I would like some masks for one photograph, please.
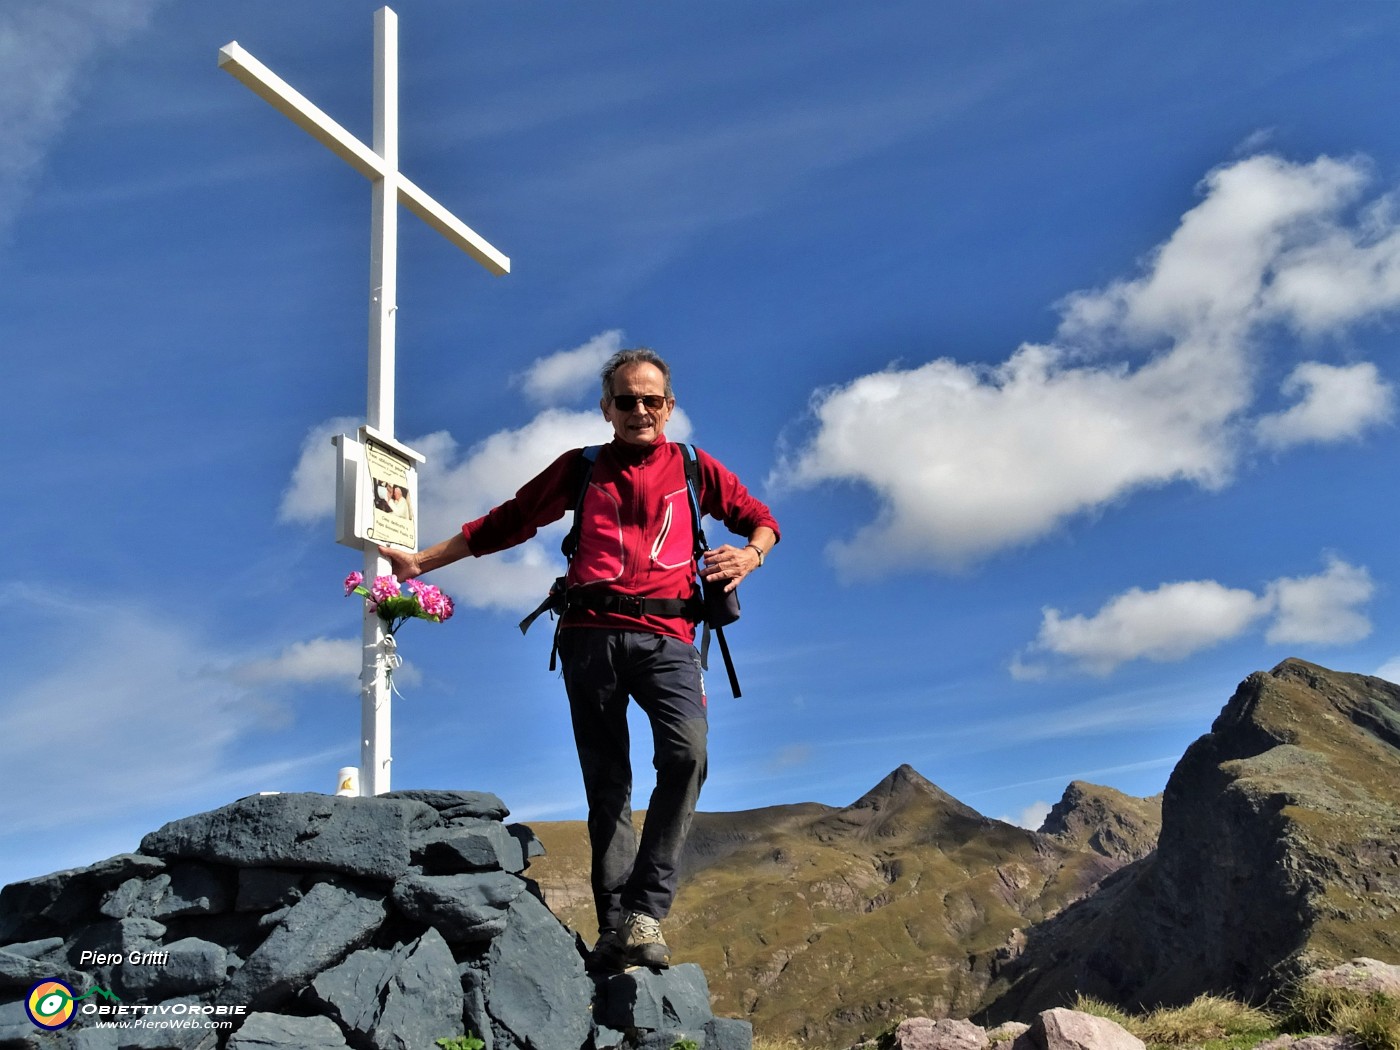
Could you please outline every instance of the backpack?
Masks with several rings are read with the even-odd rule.
[[[678,442],[683,454],[687,492],[692,518],[694,542],[692,556],[697,566],[696,582],[701,599],[642,599],[621,595],[601,595],[603,601],[612,600],[605,607],[627,608],[630,603],[638,614],[649,610],[655,614],[684,616],[702,624],[701,667],[707,670],[709,640],[712,632],[718,640],[733,696],[737,698],[742,695],[723,627],[740,618],[737,590],[725,593],[721,587],[707,588],[704,579],[698,575],[699,560],[709,548],[701,525],[702,515],[699,503],[700,476],[694,446]],[[570,595],[566,584],[567,574],[556,579],[544,601],[519,624],[523,635],[545,610],[558,617],[549,665],[551,671],[556,668],[558,632],[562,625],[562,614],[573,604],[583,604]],[[561,551],[570,564],[577,550],[581,526],[581,512],[594,464],[602,446],[594,445],[582,449],[580,480],[577,485],[571,529],[561,543]]]

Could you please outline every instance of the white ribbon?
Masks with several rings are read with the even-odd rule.
[[[370,678],[365,682],[365,671],[361,675],[363,688],[371,689],[382,673],[392,695],[405,699],[393,681],[393,671],[403,665],[403,659],[397,651],[396,638],[390,634],[385,634],[381,645],[377,647],[372,667],[366,669]],[[377,708],[381,701],[376,701]]]

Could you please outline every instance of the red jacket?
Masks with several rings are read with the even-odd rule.
[[[568,574],[569,586],[601,587],[611,592],[650,598],[689,598],[695,591],[693,523],[686,488],[683,451],[674,443],[661,441],[649,446],[635,446],[616,440],[602,447],[593,468],[581,511],[579,545]],[[461,528],[473,555],[489,554],[520,544],[573,509],[583,471],[581,448],[563,454],[504,503]],[[763,525],[778,533],[778,525],[767,506],[752,496],[733,473],[698,448],[701,513],[723,522],[732,533],[747,537]],[[693,641],[694,624],[680,617],[636,616],[572,608],[563,625],[641,630]]]

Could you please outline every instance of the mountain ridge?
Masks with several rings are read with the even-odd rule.
[[[903,764],[848,806],[805,804],[697,817],[681,892],[666,928],[678,956],[703,964],[718,1008],[753,1021],[759,1032],[822,1046],[848,1045],[904,1015],[1023,1019],[1084,992],[1130,1008],[1185,1002],[1205,992],[1261,1001],[1314,965],[1364,956],[1400,961],[1400,777],[1400,686],[1291,659],[1245,678],[1203,736],[1187,749],[1161,795],[1140,800],[1105,787],[1072,782],[1037,832],[982,816]],[[551,852],[531,871],[553,907],[558,897],[558,868],[587,861],[578,826],[531,824]],[[576,901],[567,921],[592,939],[591,906]]]
[[[903,763],[847,807],[807,803],[727,813],[697,813],[683,863],[683,888],[665,929],[679,957],[698,962],[706,971],[717,1006],[750,1018],[765,1031],[789,1033],[818,1045],[834,1045],[907,1010],[936,1014],[971,1012],[999,957],[1014,949],[1018,929],[1078,899],[1123,864],[1120,860],[1062,845],[1049,836],[985,817]],[[591,940],[595,927],[586,882],[566,873],[587,870],[587,850],[582,822],[531,823],[547,850],[530,871],[554,912]]]

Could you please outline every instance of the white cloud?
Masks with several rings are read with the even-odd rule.
[[[1149,591],[1134,588],[1109,600],[1095,615],[1063,617],[1059,610],[1046,607],[1039,635],[1030,650],[1052,653],[1075,662],[1081,669],[1097,675],[1107,674],[1121,663],[1141,657],[1160,662],[1179,660],[1199,650],[1241,634],[1270,610],[1270,602],[1246,590],[1229,588],[1208,580],[1170,583]]]
[[[357,693],[362,656],[362,641],[349,639],[333,639],[321,637],[291,644],[274,657],[247,660],[232,667],[229,673],[234,680],[250,684],[308,684],[320,682],[332,682]]]
[[[1270,597],[1277,610],[1275,620],[1266,634],[1266,641],[1277,644],[1342,644],[1358,641],[1368,636],[1372,629],[1370,621],[1360,609],[1373,597],[1375,587],[1368,571],[1363,567],[1352,566],[1334,556],[1329,556],[1327,571],[1311,577],[1279,579],[1269,586]]]
[[[1043,800],[1037,800],[1024,808],[1020,813],[1014,816],[1005,816],[997,818],[1004,823],[1012,824],[1031,831],[1038,831],[1051,811],[1051,805]]]
[[[622,348],[622,331],[613,328],[596,336],[581,346],[536,360],[518,379],[526,394],[539,403],[550,405],[574,401],[586,393],[601,392],[599,376],[603,365]]]
[[[116,45],[146,25],[160,0],[74,0],[61,4],[11,2],[0,8],[0,67],[5,70],[0,82],[0,168],[0,237],[8,230],[40,174],[49,148],[59,138],[84,86],[84,71],[94,69],[93,55],[104,48]]]
[[[1281,389],[1286,396],[1297,396],[1297,402],[1285,411],[1262,416],[1256,421],[1256,432],[1261,445],[1276,449],[1283,449],[1310,441],[1331,442],[1358,438],[1364,430],[1390,420],[1393,414],[1393,390],[1381,377],[1375,365],[1367,362],[1349,366],[1333,366],[1317,362],[1306,362],[1297,366],[1285,381]]]
[[[1371,624],[1360,607],[1370,600],[1375,590],[1368,571],[1329,554],[1325,571],[1314,576],[1275,579],[1258,594],[1209,580],[1166,583],[1148,592],[1135,587],[1108,600],[1095,615],[1064,616],[1059,609],[1045,608],[1038,637],[1010,664],[1013,677],[1028,680],[1046,676],[1059,659],[1086,673],[1104,676],[1125,662],[1141,658],[1163,663],[1177,661],[1209,647],[1240,636],[1271,616],[1264,640],[1272,644],[1341,644],[1359,640],[1370,634]]]
[[[1172,236],[1151,255],[1141,276],[1065,297],[1057,339],[1049,345],[1023,345],[997,368],[969,365],[945,358],[912,368],[890,368],[817,393],[813,400],[814,431],[775,471],[770,484],[810,487],[837,480],[868,484],[881,500],[877,517],[828,551],[847,577],[882,575],[907,566],[961,567],[1007,547],[1030,542],[1074,518],[1149,487],[1184,481],[1210,490],[1227,484],[1247,445],[1262,329],[1281,322],[1313,333],[1329,332],[1400,304],[1400,283],[1377,282],[1369,295],[1343,301],[1278,286],[1283,275],[1352,262],[1339,248],[1324,256],[1309,250],[1339,236],[1354,244],[1361,235],[1340,225],[1366,182],[1364,164],[1323,158],[1306,165],[1258,155],[1215,170],[1202,183],[1203,200],[1184,216]],[[1307,369],[1298,372],[1299,414],[1263,427],[1277,436],[1314,440],[1353,435],[1384,418],[1390,398],[1378,374],[1358,365],[1323,373]],[[1392,235],[1388,211],[1372,207],[1363,220],[1369,239]],[[1320,407],[1329,391],[1348,395]]]
[[[1400,684],[1400,655],[1392,658],[1371,673],[1376,677],[1382,678],[1394,684]]]
[[[312,428],[303,441],[298,459],[279,506],[278,522],[310,524],[334,516],[337,454],[331,439],[337,434],[356,434],[360,423],[357,418],[345,416],[332,418]]]

